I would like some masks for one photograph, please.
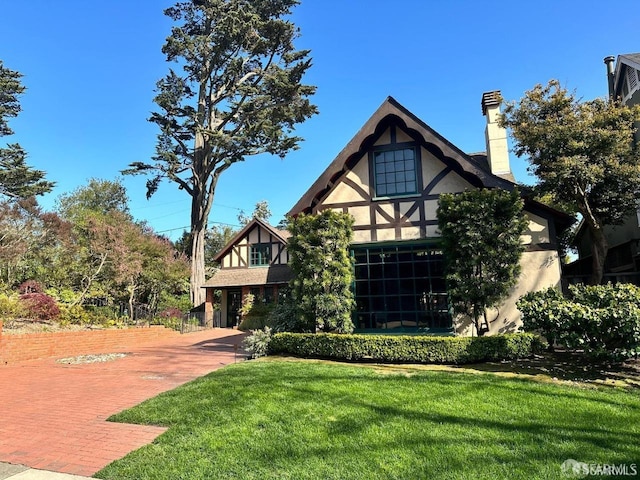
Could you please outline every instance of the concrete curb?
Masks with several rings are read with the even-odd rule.
[[[20,465],[15,465],[7,463],[0,463],[0,480],[10,479],[11,480],[77,480],[88,479],[89,477],[80,476],[42,470],[32,469],[28,467]]]

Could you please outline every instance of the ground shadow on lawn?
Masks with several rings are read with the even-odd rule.
[[[631,359],[624,363],[619,364],[593,361],[580,352],[556,351],[538,355],[532,358],[508,361],[456,366],[451,368],[485,372],[536,376],[546,378],[552,381],[556,380],[633,388],[640,388],[640,359]]]
[[[594,361],[580,352],[561,351],[549,352],[529,358],[472,364],[454,365],[432,364],[389,364],[373,363],[380,373],[400,373],[409,374],[413,370],[426,370],[445,371],[478,374],[486,373],[509,377],[526,377],[531,380],[552,383],[567,383],[579,386],[607,386],[640,389],[640,358],[630,359],[623,363],[611,363]],[[281,360],[286,357],[276,356],[272,358]]]

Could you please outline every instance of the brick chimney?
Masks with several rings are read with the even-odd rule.
[[[507,134],[506,129],[499,126],[497,122],[500,111],[501,96],[499,91],[492,91],[483,93],[481,102],[483,115],[487,117],[487,123],[485,131],[486,148],[488,161],[492,174],[502,177],[512,177],[509,160],[509,155],[507,141]]]

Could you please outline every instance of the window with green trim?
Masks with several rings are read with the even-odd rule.
[[[250,246],[250,266],[267,266],[270,264],[271,256],[271,246],[268,244],[256,244]]]
[[[376,196],[383,197],[412,194],[417,193],[417,170],[416,153],[415,148],[401,148],[401,149],[377,151],[373,152],[373,160],[375,187]]]
[[[354,290],[357,307],[354,322],[357,329],[366,330],[370,329],[451,330],[452,320],[445,283],[442,251],[435,247],[426,245],[391,245],[383,246],[357,247],[353,249],[355,272]]]

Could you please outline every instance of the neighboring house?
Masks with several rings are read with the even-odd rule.
[[[609,246],[605,267],[605,274],[604,281],[640,283],[640,206],[637,211],[626,219],[621,226],[605,226],[605,233]],[[620,100],[624,104],[631,106],[640,104],[640,53],[618,55],[617,63],[614,56],[609,56],[604,59],[606,66],[609,91],[609,97]],[[564,267],[564,275],[570,283],[581,282],[589,279],[592,272],[591,239],[584,222],[579,225],[573,242],[578,252],[578,260]],[[636,143],[640,142],[640,128],[634,135]]]
[[[250,293],[261,301],[268,303],[276,301],[279,289],[288,284],[292,277],[288,264],[289,258],[286,246],[289,233],[272,227],[262,220],[253,218],[213,259],[220,264],[220,269],[203,285],[207,292],[205,307],[208,321],[213,316],[214,294],[217,289],[222,291],[220,309],[221,313],[220,322],[222,327],[236,327],[240,319],[239,311],[243,297]]]
[[[604,59],[607,69],[607,73],[610,97],[619,100],[624,104],[630,106],[640,104],[640,53],[619,55],[614,67],[614,56],[609,56]],[[635,133],[634,139],[636,143],[640,142],[640,130]]]
[[[440,135],[392,98],[388,97],[368,121],[289,212],[291,216],[331,209],[350,213],[355,219],[352,252],[355,264],[355,293],[357,308],[354,314],[355,328],[361,331],[391,330],[471,333],[469,322],[454,322],[447,299],[436,214],[439,194],[460,192],[469,189],[486,187],[512,190],[515,186],[509,163],[506,131],[497,125],[499,110],[499,91],[483,94],[482,111],[487,118],[486,137],[488,153],[468,155]],[[492,312],[490,331],[495,333],[515,330],[521,317],[514,304],[523,293],[559,284],[561,271],[556,233],[572,224],[572,218],[534,201],[525,200],[525,210],[530,225],[523,238],[526,249],[522,257],[522,275],[510,298],[496,311]],[[251,269],[250,264],[225,264],[206,286],[208,290],[225,287],[227,300],[223,300],[222,318],[229,317],[229,287],[222,280],[234,268]],[[221,252],[222,256],[244,244],[247,250],[258,241],[245,231]],[[257,286],[254,280],[241,287]],[[236,292],[240,285],[234,279]]]

